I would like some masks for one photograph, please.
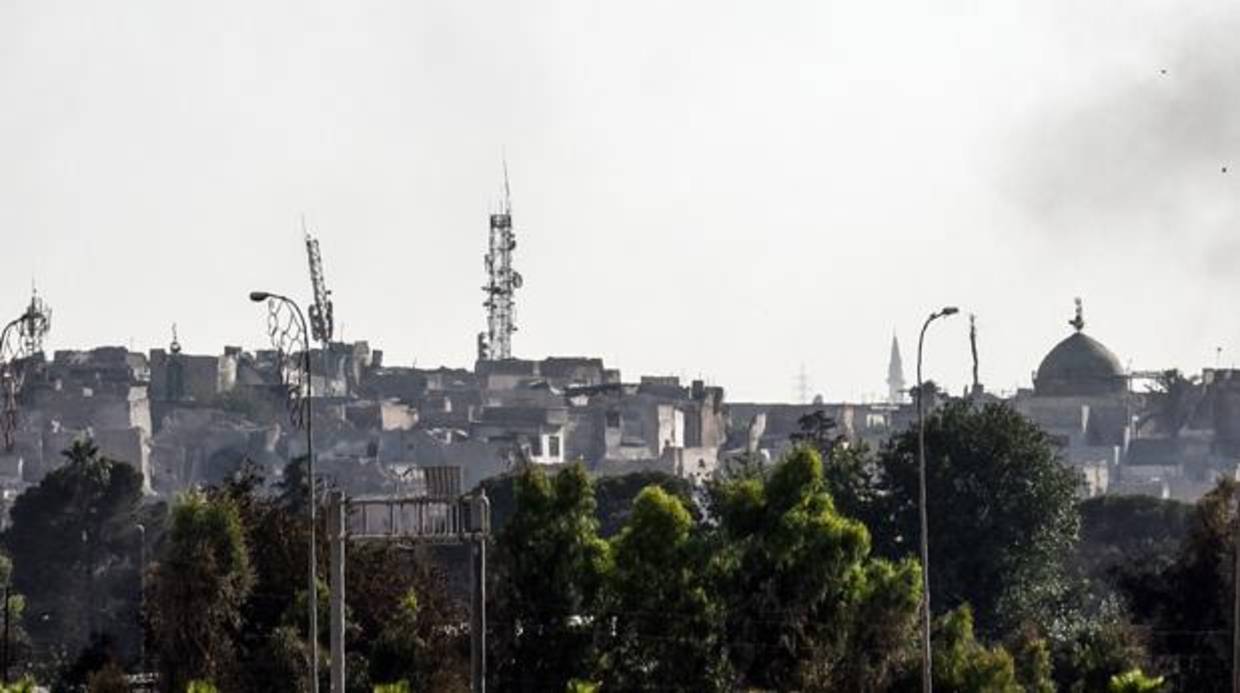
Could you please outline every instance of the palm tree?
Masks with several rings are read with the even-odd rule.
[[[1175,439],[1188,424],[1202,400],[1203,394],[1197,378],[1184,376],[1178,369],[1171,369],[1162,372],[1156,379],[1154,385],[1147,389],[1146,405],[1138,421],[1138,428],[1152,421],[1157,430]]]

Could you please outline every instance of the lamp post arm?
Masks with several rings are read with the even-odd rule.
[[[0,333],[0,360],[2,360],[5,346],[8,342],[8,340],[11,330],[25,318],[27,314],[23,314],[7,323]]]
[[[318,681],[319,659],[317,606],[318,608],[316,538],[316,486],[314,472],[314,456],[312,426],[312,382],[310,366],[310,335],[305,317],[297,302],[286,296],[269,292],[263,293],[255,292],[250,295],[253,301],[278,300],[290,307],[297,319],[303,338],[302,363],[305,375],[304,389],[307,468],[309,520],[308,573],[308,588],[307,597],[309,613],[308,641],[310,648],[311,668],[309,679],[311,693],[319,693]]]
[[[924,418],[925,414],[924,389],[922,370],[925,335],[931,323],[938,318],[953,315],[959,311],[955,306],[948,306],[936,312],[931,313],[923,324],[918,339],[916,373],[917,381],[916,397],[918,429],[918,460],[920,547],[923,595],[921,621],[922,653],[922,673],[923,693],[932,693],[931,624],[928,523]]]
[[[924,428],[924,390],[922,376],[923,355],[925,334],[929,326],[939,314],[933,313],[924,322],[920,332],[918,342],[916,371],[917,387],[916,396],[918,425],[919,500],[920,552],[923,590],[921,619],[922,653],[922,683],[923,693],[932,693],[932,661],[930,635],[930,613],[928,526]]]

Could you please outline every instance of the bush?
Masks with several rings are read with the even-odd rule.
[[[25,676],[22,680],[6,686],[0,684],[0,693],[35,693],[36,689],[36,684],[34,680]]]
[[[1113,676],[1108,685],[1108,693],[1157,693],[1163,690],[1164,684],[1164,677],[1148,677],[1138,668],[1124,673]]]
[[[105,666],[90,674],[87,681],[87,689],[89,693],[129,693],[130,689],[123,670],[115,661],[109,661]]]

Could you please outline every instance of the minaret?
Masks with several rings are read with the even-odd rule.
[[[905,381],[902,362],[897,336],[893,333],[887,381],[889,390],[888,401],[892,404],[899,404],[905,401]]]
[[[512,255],[516,245],[512,224],[510,194],[506,162],[504,166],[504,197],[503,208],[500,213],[490,215],[489,249],[484,259],[489,281],[483,289],[487,296],[484,306],[487,310],[487,332],[479,337],[479,359],[501,360],[511,358],[511,337],[517,329],[514,320],[514,290],[521,288],[523,281],[521,275],[512,268]]]

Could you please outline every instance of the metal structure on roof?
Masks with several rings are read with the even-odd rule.
[[[308,259],[313,296],[313,303],[307,310],[310,323],[312,336],[315,340],[325,345],[331,341],[333,334],[333,307],[331,299],[331,291],[327,288],[324,275],[319,241],[306,231],[304,216],[302,224]]]
[[[30,302],[18,326],[19,334],[23,356],[31,356],[42,352],[45,338],[50,330],[52,313],[51,309],[39,295],[36,288],[32,287],[32,294]]]
[[[26,369],[23,361],[42,352],[44,339],[50,330],[51,320],[51,310],[33,287],[31,301],[21,315],[7,323],[0,332],[0,436],[4,451],[11,451],[15,444],[15,436],[18,425],[18,397],[24,384]]]
[[[504,167],[504,199],[501,212],[490,215],[489,248],[484,260],[489,282],[481,288],[487,296],[483,304],[487,311],[487,331],[478,337],[479,360],[496,360],[512,358],[512,334],[518,330],[515,321],[515,291],[522,287],[523,280],[520,274],[513,269],[513,252],[516,246],[516,240],[512,225],[511,200],[506,161]]]

